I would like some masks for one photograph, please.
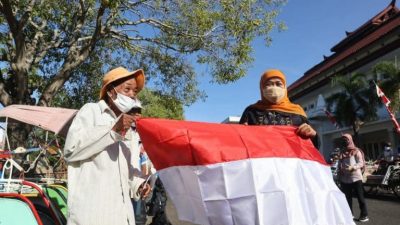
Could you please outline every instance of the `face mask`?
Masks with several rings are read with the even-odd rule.
[[[271,86],[269,87],[265,87],[263,90],[263,94],[264,98],[266,98],[270,103],[274,103],[275,104],[279,102],[284,98],[285,94],[285,89],[280,87],[275,86]]]
[[[342,148],[346,148],[349,144],[349,141],[346,139],[342,139],[341,142],[341,144],[340,144]]]
[[[115,105],[121,112],[125,113],[129,112],[132,108],[136,107],[137,108],[142,108],[140,101],[136,99],[133,99],[129,97],[119,93],[114,89],[117,94],[117,98],[114,100],[113,101]]]

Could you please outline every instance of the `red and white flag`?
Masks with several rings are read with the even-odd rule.
[[[310,140],[305,140],[296,135],[294,127],[284,126],[251,126],[178,121],[157,119],[140,119],[137,123],[137,128],[146,151],[157,170],[169,196],[177,209],[179,218],[196,224],[207,225],[275,225],[280,224],[303,225],[339,225],[354,224],[351,212],[344,196],[333,181],[331,170]]]
[[[375,84],[376,88],[376,90],[378,97],[380,97],[381,100],[383,104],[387,107],[389,106],[390,102],[390,101],[386,96],[383,91],[379,88],[379,86]]]
[[[376,91],[379,98],[380,96],[380,98],[382,102],[385,106],[393,123],[395,127],[396,132],[400,135],[400,126],[395,116],[390,108],[389,104],[391,103],[391,102],[386,96],[382,90],[381,90],[377,84],[375,84],[376,86]]]
[[[325,113],[330,121],[336,128],[336,129],[340,129],[340,126],[337,121],[334,115],[325,108],[325,110],[324,108]]]

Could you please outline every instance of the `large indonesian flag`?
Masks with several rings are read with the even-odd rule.
[[[286,126],[251,126],[220,124],[154,119],[140,119],[137,124],[138,131],[145,148],[149,156],[159,173],[161,179],[178,212],[179,219],[203,225],[314,225],[343,225],[354,224],[350,210],[344,196],[334,183],[330,168],[309,140],[303,140],[294,133],[295,128]]]

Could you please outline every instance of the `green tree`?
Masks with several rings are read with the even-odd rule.
[[[85,102],[97,100],[102,74],[114,67],[122,65],[130,69],[144,68],[147,83],[164,96],[172,96],[183,104],[188,105],[206,96],[204,92],[197,87],[197,75],[194,69],[194,64],[205,64],[213,82],[224,84],[235,81],[246,74],[246,69],[253,60],[251,42],[257,37],[264,37],[266,45],[271,42],[270,32],[274,29],[281,30],[285,26],[276,19],[280,8],[286,0],[223,0],[217,1],[197,0],[49,0],[0,0],[0,103],[4,106],[12,104],[36,104],[46,106],[60,106],[77,108]],[[17,126],[15,130],[25,130],[24,134],[18,135],[20,139],[24,140],[29,129]]]
[[[144,89],[143,91],[139,93],[139,97],[141,100],[144,108],[142,113],[144,117],[148,117],[161,118],[171,119],[184,120],[184,115],[183,106],[181,102],[172,96],[167,96],[163,95],[159,92],[155,91],[152,91],[148,89]]]
[[[335,110],[332,111],[340,125],[345,126],[351,126],[354,134],[355,140],[358,141],[358,133],[362,124],[366,121],[371,121],[377,118],[377,110],[378,100],[374,91],[370,85],[366,82],[364,73],[354,73],[349,75],[338,75],[332,79],[332,86],[339,86],[341,90],[338,92],[330,96],[326,99],[328,111]]]
[[[375,79],[377,82],[379,86],[385,94],[391,101],[391,102],[390,106],[393,111],[399,111],[400,107],[400,69],[396,67],[396,65],[392,62],[385,61],[379,63],[374,66],[373,70],[375,75]]]
[[[196,74],[193,67],[194,63],[206,64],[214,82],[223,83],[232,82],[244,76],[248,65],[253,61],[251,43],[256,37],[264,37],[267,45],[271,42],[270,32],[275,28],[283,28],[283,24],[275,20],[279,9],[286,0],[245,0],[241,1],[231,0],[212,1],[204,0],[140,0],[135,1],[125,0],[48,0],[44,1],[30,0],[0,0],[0,56],[2,71],[0,79],[0,103],[4,106],[11,104],[28,104],[53,105],[57,93],[61,94],[60,99],[73,106],[74,99],[86,100],[96,98],[92,94],[96,92],[99,86],[98,77],[93,78],[118,65],[123,65],[131,69],[144,68],[148,80],[157,90],[166,95],[175,97],[185,104],[190,104],[205,95],[197,86]],[[83,97],[78,95],[83,93],[81,88],[89,88]]]

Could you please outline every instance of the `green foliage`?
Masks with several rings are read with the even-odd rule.
[[[396,67],[396,65],[392,62],[385,61],[379,63],[374,66],[373,70],[375,78],[379,86],[385,94],[391,101],[390,106],[393,111],[399,111],[400,107],[400,69]]]
[[[101,56],[95,54],[86,61],[75,70],[70,78],[59,92],[54,98],[52,106],[79,109],[86,103],[91,102],[97,102],[99,99],[99,95],[103,76],[101,68],[102,68],[102,64],[100,58]],[[87,75],[87,74],[89,70],[93,74]]]
[[[0,48],[2,73],[0,84],[5,84],[5,91],[0,93],[1,104],[6,105],[15,103],[34,104],[33,99],[40,99],[39,104],[77,108],[85,102],[96,100],[101,81],[101,76],[111,68],[118,66],[124,66],[132,70],[140,67],[145,70],[147,81],[160,95],[173,97],[185,105],[191,104],[197,100],[205,98],[205,93],[198,89],[198,76],[194,68],[194,64],[206,64],[213,81],[221,84],[232,82],[246,75],[246,70],[253,60],[251,42],[257,37],[264,37],[266,45],[272,43],[270,34],[273,29],[284,30],[284,24],[276,20],[280,7],[285,4],[286,0],[223,0],[219,1],[197,0],[156,0],[140,1],[118,0],[91,0],[87,1],[69,0],[62,1],[56,0],[37,1],[21,0],[1,0],[0,11]]]
[[[332,86],[339,86],[342,90],[332,95],[326,99],[328,111],[332,111],[332,107],[334,110],[333,112],[339,124],[346,126],[352,126],[354,132],[356,137],[361,125],[365,121],[371,121],[377,119],[377,108],[378,102],[373,87],[368,84],[365,79],[365,75],[360,73],[354,73],[350,75],[338,75],[332,79]]]
[[[195,65],[205,64],[212,82],[223,83],[233,82],[246,75],[246,70],[253,60],[251,42],[257,37],[264,38],[267,46],[271,41],[270,33],[274,29],[283,30],[284,24],[276,20],[280,7],[287,1],[283,0],[223,0],[219,1],[193,0],[151,0],[141,1],[119,0],[0,0],[0,103],[4,106],[15,104],[58,106],[77,109],[87,102],[97,101],[103,75],[112,68],[123,66],[131,70],[143,68],[146,75],[146,84],[155,91],[143,91],[143,98],[146,108],[144,114],[148,116],[168,118],[183,119],[183,105],[189,105],[200,99],[204,99],[207,95],[198,88],[198,76]],[[26,140],[28,129],[22,127],[14,132],[20,131],[19,140]]]
[[[142,102],[144,109],[142,113],[143,117],[163,118],[170,119],[184,120],[183,111],[183,107],[181,103],[175,97],[171,96],[162,95],[160,92],[152,91],[148,89],[144,89],[144,90],[140,92],[138,97]]]

